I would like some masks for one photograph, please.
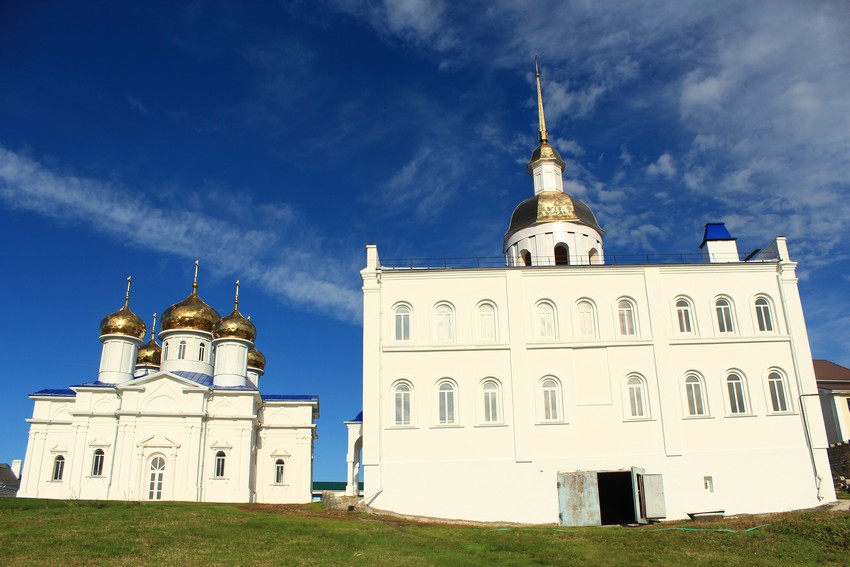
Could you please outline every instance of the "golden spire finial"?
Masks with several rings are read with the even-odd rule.
[[[541,86],[537,55],[535,55],[535,66],[536,80],[539,121],[539,142],[548,142],[548,134],[546,128],[543,103]]]
[[[153,322],[151,330],[151,340],[155,340],[156,333],[155,335],[157,320],[157,314],[156,311],[153,315]]]
[[[239,297],[239,293],[240,281],[236,279],[236,287],[234,305],[234,311],[236,312],[238,311]]]
[[[193,293],[196,293],[198,288],[198,280],[199,264],[199,260],[195,260],[195,266],[193,284]]]
[[[128,308],[130,296],[130,292],[132,280],[132,277],[128,275],[127,280],[127,287],[125,297],[125,302],[124,306]]]

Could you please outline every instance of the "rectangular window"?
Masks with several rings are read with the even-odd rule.
[[[439,424],[455,424],[455,411],[454,388],[449,384],[444,383],[439,390]]]
[[[733,380],[731,379],[727,381],[728,392],[730,404],[730,410],[732,414],[742,414],[746,413],[746,407],[744,397],[742,382],[739,380]]]
[[[102,476],[104,460],[104,451],[99,449],[94,452],[92,467],[92,476]]]

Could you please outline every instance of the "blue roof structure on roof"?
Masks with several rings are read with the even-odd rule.
[[[361,410],[354,419],[350,420],[352,422],[362,422],[363,420],[363,413]]]
[[[705,226],[704,238],[699,248],[703,247],[707,241],[737,240],[733,237],[732,237],[728,230],[725,226],[725,222],[715,222],[713,223],[707,223]]]
[[[59,397],[75,397],[76,393],[69,388],[63,388],[59,389],[43,389],[30,395],[32,396]]]
[[[70,387],[83,387],[90,388],[88,387],[103,388],[113,388],[117,385],[98,381],[89,382],[73,385]]]
[[[261,398],[265,401],[314,401],[318,402],[318,395],[292,395],[270,394],[263,394]]]
[[[218,386],[213,384],[213,376],[204,373],[183,371],[171,371],[170,373],[192,381],[204,386],[209,387],[215,390],[244,391],[259,391],[254,386]]]

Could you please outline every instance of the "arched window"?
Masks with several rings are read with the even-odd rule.
[[[721,298],[716,300],[715,304],[716,310],[718,329],[719,333],[733,333],[734,329],[731,302],[727,299]]]
[[[226,456],[223,451],[218,451],[215,456],[215,478],[224,478],[225,474],[225,462]]]
[[[636,376],[628,377],[627,384],[629,403],[629,414],[631,418],[642,418],[648,416],[646,388],[646,384],[642,378]]]
[[[275,463],[275,473],[274,479],[275,477],[274,484],[284,484],[284,477],[285,467],[283,459],[277,459]]]
[[[410,340],[410,330],[411,308],[405,305],[401,305],[396,307],[394,315],[395,337],[395,341],[406,341]]]
[[[450,382],[444,381],[439,384],[438,391],[438,418],[440,424],[447,425],[456,423],[456,405],[455,386]]]
[[[555,379],[547,378],[541,382],[543,409],[542,413],[544,421],[558,421],[561,419],[560,406],[560,385]]]
[[[94,452],[93,457],[91,473],[92,476],[102,476],[103,472],[104,460],[105,455],[103,449],[96,449]]]
[[[727,388],[729,400],[730,414],[747,414],[747,406],[745,398],[745,393],[743,380],[741,376],[736,373],[730,373],[726,379]]]
[[[445,342],[454,340],[454,333],[453,310],[448,304],[441,304],[437,306],[435,313],[436,321],[436,340],[438,341]]]
[[[200,361],[204,361],[205,357],[206,344],[202,341],[199,345],[199,356],[198,360]]]
[[[594,265],[599,264],[599,257],[598,252],[595,248],[591,248],[588,254],[588,258],[589,264]]]
[[[496,342],[496,314],[495,307],[491,304],[487,303],[483,303],[478,306],[477,313],[477,325],[479,341],[487,343]]]
[[[707,414],[704,399],[704,390],[702,380],[697,376],[692,374],[687,376],[685,383],[688,408],[688,415],[693,416],[703,416]]]
[[[499,385],[493,380],[484,381],[482,388],[484,406],[483,419],[484,423],[500,423],[500,415],[499,408],[500,404]]]
[[[676,309],[679,333],[688,334],[693,333],[692,310],[690,302],[685,299],[678,299],[676,302]]]
[[[578,330],[580,338],[593,338],[596,336],[595,315],[593,305],[588,301],[584,300],[577,303]]]
[[[624,336],[633,336],[636,334],[635,313],[635,308],[631,301],[625,300],[618,301],[618,317],[620,334]]]
[[[163,346],[162,360],[166,360],[168,359],[169,345],[168,341],[166,341]]]
[[[555,311],[554,306],[548,302],[542,301],[537,304],[536,309],[536,326],[537,338],[543,340],[556,340]]]
[[[778,413],[789,411],[789,407],[787,391],[787,385],[782,374],[773,370],[768,376],[768,381],[771,404],[772,411]]]
[[[65,460],[64,456],[59,455],[54,458],[54,464],[52,474],[52,481],[60,481],[63,479]]]
[[[158,456],[151,460],[149,471],[149,485],[148,500],[161,500],[163,492],[164,478],[166,463],[164,457]]]
[[[758,325],[759,330],[763,332],[772,332],[774,329],[771,314],[770,305],[767,299],[760,297],[755,302],[755,307]]]
[[[569,247],[565,244],[557,244],[554,249],[555,255],[555,265],[569,265]]]
[[[532,260],[530,252],[527,250],[521,250],[520,255],[523,265],[527,266],[531,266],[532,264]]]
[[[179,345],[178,346],[178,359],[180,359],[181,360],[185,358],[186,350],[186,341],[180,341]]]
[[[394,421],[395,425],[411,425],[411,400],[412,394],[411,387],[405,383],[401,383],[396,386],[394,392]]]

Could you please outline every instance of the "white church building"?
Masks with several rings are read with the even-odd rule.
[[[363,413],[349,423],[349,494],[355,494],[360,468],[364,478],[363,501],[373,509],[434,518],[574,525],[622,524],[711,513],[760,513],[812,507],[834,500],[825,434],[796,274],[784,237],[778,237],[759,252],[742,259],[734,239],[722,223],[707,223],[699,255],[694,261],[606,263],[602,231],[590,207],[563,191],[564,160],[548,141],[538,74],[539,143],[527,165],[535,193],[516,207],[503,242],[504,264],[498,267],[384,266],[374,245],[367,246],[363,281]]]
[[[156,318],[147,343],[143,345],[147,326],[129,309],[130,279],[123,307],[101,320],[102,355],[97,379],[65,388],[40,390],[29,396],[35,403],[18,497],[65,499],[296,503],[311,501],[313,451],[319,407],[317,396],[261,394],[258,386],[267,364],[264,356],[254,345],[257,332],[253,323],[238,311],[238,281],[233,312],[223,318],[197,295],[197,261],[192,292],[186,299],[167,308],[161,319],[160,344],[155,339]]]

